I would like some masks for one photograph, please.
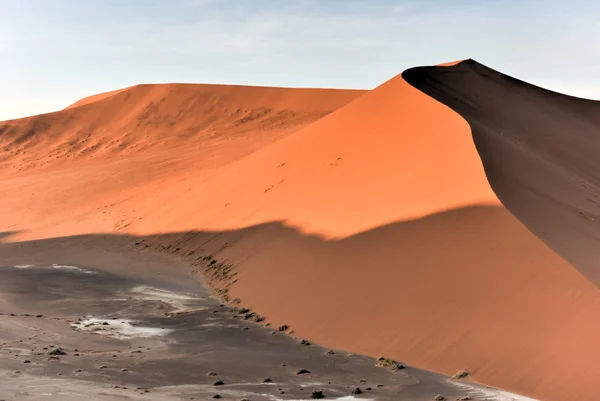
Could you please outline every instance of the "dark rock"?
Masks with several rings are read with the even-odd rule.
[[[366,387],[365,389],[366,391],[370,391],[373,389],[370,387]]]
[[[272,379],[268,378],[266,378],[261,382],[266,383],[271,383],[273,382]]]
[[[217,394],[216,394],[211,398],[216,399],[220,399],[222,398],[221,395]]]
[[[207,373],[207,376],[216,376],[219,374],[215,373],[217,372],[211,371]]]
[[[221,386],[225,384],[223,381],[219,380],[217,381],[216,381],[212,384],[215,386]]]
[[[437,395],[436,395],[433,399],[437,401],[443,401],[447,399],[443,396],[444,395],[439,394]]]
[[[358,388],[355,388],[352,392],[352,394],[358,395],[363,393],[361,389],[357,387]]]
[[[36,318],[41,318],[44,316],[42,314],[38,314],[37,316],[36,314]]]
[[[281,332],[285,331],[289,329],[289,326],[285,324],[280,326],[279,326],[278,330]]]
[[[305,340],[301,340],[300,344],[301,343],[303,345],[308,346],[312,344],[309,341]]]
[[[67,353],[61,348],[59,347],[54,349],[47,354],[51,355],[67,355]]]
[[[465,378],[470,374],[466,371],[460,371],[451,378],[456,379],[461,379]]]
[[[310,373],[310,371],[306,369],[302,368],[300,369],[295,373],[298,375]]]
[[[318,390],[313,390],[310,397],[312,399],[321,399],[325,398],[325,396],[322,391]]]

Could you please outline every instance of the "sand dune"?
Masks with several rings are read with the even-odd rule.
[[[206,146],[215,142],[231,140],[236,136],[251,135],[257,140],[268,134],[272,140],[324,116],[360,95],[364,91],[315,89],[298,89],[213,85],[170,84],[166,85],[140,85],[107,94],[96,95],[78,102],[70,108],[58,112],[0,123],[0,147],[3,151],[0,162],[12,172],[60,163],[66,160],[95,158],[116,155],[127,155],[154,148],[201,145]]]
[[[597,240],[600,236],[600,168],[597,155],[600,145],[600,102],[567,96],[546,90],[509,77],[469,59],[450,69],[432,68],[418,68],[404,72],[404,77],[415,86],[456,110],[470,123],[475,142],[483,160],[490,183],[506,207],[534,232],[596,283],[600,285],[600,272],[597,261],[600,256]]]
[[[68,109],[78,107],[101,100],[119,93],[130,88],[122,88],[115,90],[101,93],[85,97],[70,105],[64,109]]]
[[[491,161],[465,119],[398,76],[369,92],[184,85],[138,86],[66,111],[0,124],[0,142],[7,148],[2,171],[0,231],[17,231],[9,240],[19,243],[1,258],[26,257],[33,240],[82,234],[123,233],[123,251],[134,255],[140,247],[151,246],[187,260],[199,275],[208,265],[201,259],[208,255],[232,265],[235,275],[211,283],[267,318],[273,325],[290,324],[295,334],[326,345],[376,356],[383,354],[419,367],[450,374],[466,368],[475,380],[538,398],[552,400],[590,400],[595,398],[596,379],[593,367],[600,354],[595,346],[600,324],[589,317],[600,313],[598,290],[511,214],[530,226],[495,183]],[[67,247],[41,244],[55,263],[87,267]],[[63,242],[71,246],[101,247],[114,239],[95,236],[82,244]],[[427,71],[470,74],[464,62]],[[453,94],[476,110],[480,96],[471,100],[466,89]],[[482,102],[480,116],[490,119]]]

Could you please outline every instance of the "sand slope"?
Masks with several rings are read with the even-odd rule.
[[[491,184],[505,206],[541,238],[570,261],[597,284],[600,284],[600,270],[597,262],[600,257],[598,242],[600,235],[600,164],[597,159],[600,148],[600,102],[567,96],[546,90],[509,77],[469,59],[452,68],[418,68],[406,71],[403,76],[415,86],[456,110],[468,121],[473,131],[474,140],[481,155]]]
[[[0,162],[11,171],[18,171],[54,164],[65,160],[97,158],[113,155],[128,155],[152,148],[169,146],[173,148],[179,145],[191,146],[229,140],[236,136],[268,133],[274,137],[320,118],[360,95],[364,91],[315,89],[297,89],[214,85],[166,84],[162,85],[141,85],[108,94],[96,95],[78,102],[80,106],[53,113],[0,123]]]
[[[67,161],[15,174],[11,172],[30,165],[24,155],[10,153],[0,189],[0,231],[20,231],[11,241],[83,234],[115,232],[146,237],[123,245],[134,254],[142,246],[151,246],[187,259],[198,274],[205,270],[205,254],[234,265],[235,280],[213,283],[269,319],[273,325],[289,324],[297,335],[331,346],[374,355],[384,354],[417,366],[450,374],[465,368],[479,381],[543,399],[595,399],[596,379],[593,368],[600,352],[596,345],[600,324],[588,317],[600,313],[600,299],[596,288],[506,210],[490,186],[466,120],[397,76],[369,93],[329,92],[312,97],[301,91],[278,103],[280,109],[297,111],[280,116],[286,134],[270,135],[278,124],[258,112],[269,99],[282,99],[277,89],[260,96],[245,86],[187,112],[186,87],[134,87],[138,101],[127,103],[127,91],[54,115],[37,117],[52,120],[45,136],[31,135],[23,140],[31,157],[44,157],[40,149],[60,149],[83,125],[94,129],[93,141],[109,136],[118,140],[88,160],[78,153]],[[10,126],[35,124],[35,118],[6,123],[0,141],[15,141]],[[256,116],[238,125],[237,104],[250,105]],[[60,264],[75,256],[62,250],[66,246],[47,249]],[[133,145],[118,149],[132,127]],[[164,106],[148,107],[145,99],[164,99]],[[86,246],[102,248],[102,239],[90,239]],[[77,122],[61,116],[67,112],[77,113]],[[6,253],[27,252],[26,243]],[[139,124],[139,115],[152,124]]]
[[[115,90],[101,93],[85,97],[70,105],[65,108],[66,109],[74,108],[98,101],[114,95],[130,88],[122,88]]]

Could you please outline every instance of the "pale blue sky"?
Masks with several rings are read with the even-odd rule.
[[[580,96],[600,99],[600,4],[594,1],[512,0],[360,0],[0,0],[0,120],[58,110],[87,95],[140,83],[183,82],[315,87],[371,88],[412,66],[432,64],[471,57],[491,67],[548,88]]]

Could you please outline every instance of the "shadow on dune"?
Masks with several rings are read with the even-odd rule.
[[[242,303],[268,318],[274,325],[289,324],[297,335],[334,347],[375,356],[387,355],[416,366],[452,374],[460,369],[467,369],[481,382],[546,399],[586,398],[595,384],[595,375],[582,375],[580,367],[594,364],[600,356],[596,346],[600,324],[588,316],[600,314],[600,299],[595,288],[533,235],[503,207],[474,206],[440,213],[415,220],[390,224],[340,240],[326,240],[304,234],[278,221],[232,231],[167,233],[141,237],[122,235],[89,235],[0,244],[0,264],[62,263],[135,275],[145,275],[167,282],[187,269],[195,274],[204,272],[208,265],[206,257],[232,264],[237,275],[230,287],[230,298],[241,298]]]
[[[600,165],[598,154],[600,150],[600,102],[572,97],[549,91],[502,74],[472,60],[468,60],[451,67],[417,67],[403,72],[403,78],[415,87],[451,108],[467,120],[491,186],[504,205],[530,229],[551,247],[572,263],[596,284],[600,284],[600,269],[597,264],[600,257]]]
[[[9,238],[10,237],[19,233],[19,231],[3,231],[5,232],[0,232],[0,242],[1,244],[4,240]]]

